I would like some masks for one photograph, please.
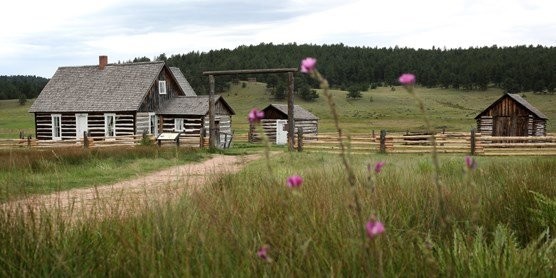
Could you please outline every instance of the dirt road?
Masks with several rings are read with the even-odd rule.
[[[136,178],[108,185],[91,188],[74,189],[45,195],[38,195],[15,201],[2,204],[3,211],[11,211],[18,208],[27,213],[36,213],[45,212],[51,215],[54,211],[56,216],[71,220],[87,218],[103,218],[109,216],[123,216],[138,213],[143,208],[174,200],[183,194],[187,194],[200,189],[211,181],[226,174],[238,172],[249,162],[258,159],[261,155],[230,156],[220,155],[215,155],[204,162],[186,164],[155,172]]]

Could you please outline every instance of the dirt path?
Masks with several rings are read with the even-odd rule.
[[[200,189],[211,181],[226,174],[238,172],[248,163],[261,157],[260,155],[230,156],[220,155],[215,155],[204,162],[186,164],[155,172],[136,178],[109,185],[69,190],[46,195],[40,195],[2,204],[3,211],[12,211],[12,209],[20,209],[27,213],[36,213],[45,212],[51,215],[54,211],[56,216],[71,220],[87,218],[103,218],[109,216],[123,216],[137,213],[146,207],[159,205],[176,199],[183,194],[188,194]]]

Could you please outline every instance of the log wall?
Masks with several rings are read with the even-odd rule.
[[[546,120],[539,118],[528,109],[524,107],[513,99],[509,97],[504,97],[486,110],[481,113],[477,120],[477,128],[479,132],[485,135],[500,136],[542,136],[546,135]]]
[[[314,136],[318,135],[318,120],[295,120],[294,134],[297,134],[299,126],[303,129],[303,135]],[[276,142],[276,119],[262,119],[261,124],[263,129],[270,142]],[[249,142],[253,142],[257,141],[261,139],[261,135],[260,135],[258,130],[251,124],[249,135]]]
[[[135,134],[135,114],[132,112],[117,112],[115,113],[106,113],[109,114],[115,114],[116,125],[115,132],[115,136],[127,136]],[[40,140],[52,140],[52,122],[51,113],[35,113],[36,133],[36,138]],[[95,137],[99,138],[105,136],[105,121],[104,117],[105,113],[87,113],[88,133],[90,137]],[[62,140],[76,139],[76,113],[52,113],[54,114],[61,114]]]

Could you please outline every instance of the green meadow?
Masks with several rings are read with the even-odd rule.
[[[383,129],[390,131],[424,131],[424,126],[421,114],[414,101],[402,87],[395,87],[393,92],[390,87],[377,87],[379,88],[363,92],[361,99],[348,99],[346,91],[331,90],[342,124],[343,129],[351,133],[369,133],[373,130],[377,131]],[[439,131],[443,129],[450,131],[468,131],[477,126],[474,117],[503,95],[502,91],[491,87],[486,91],[468,91],[434,88],[423,88],[417,87],[416,92],[423,100],[433,127]],[[222,94],[236,112],[233,125],[237,132],[245,132],[249,129],[246,117],[247,113],[254,107],[261,109],[272,103],[279,103],[286,104],[287,100],[275,100],[266,90],[266,85],[262,83],[246,82],[245,89],[240,85],[232,86],[229,92]],[[309,102],[296,98],[294,103],[302,106],[320,118],[319,125],[319,132],[331,132],[335,131],[333,122],[328,105],[324,96],[320,92],[320,97],[313,102]],[[556,119],[556,95],[542,95],[528,92],[520,94],[529,102],[541,111],[550,119]],[[548,132],[556,132],[556,124],[549,120],[547,126]]]
[[[392,277],[405,276],[428,277],[554,277],[556,269],[556,241],[552,234],[556,226],[556,190],[554,186],[556,163],[554,158],[515,157],[511,158],[477,157],[478,169],[467,170],[462,156],[442,155],[440,173],[445,211],[440,211],[437,192],[432,182],[434,171],[428,155],[354,155],[349,159],[357,180],[353,187],[348,183],[345,168],[337,155],[320,153],[281,153],[270,160],[271,173],[264,159],[253,162],[240,172],[213,180],[206,188],[176,202],[161,202],[151,206],[134,216],[110,214],[119,204],[107,206],[104,219],[78,221],[71,225],[55,211],[45,209],[33,214],[21,210],[0,212],[0,276],[120,276],[239,277],[291,276]],[[365,223],[373,217],[384,224],[385,232],[372,238],[365,234]],[[302,176],[305,182],[298,188],[286,187],[286,178],[294,174]],[[380,174],[367,169],[378,161],[386,162]],[[267,258],[260,258],[256,253],[263,245],[268,247]],[[72,166],[52,165],[59,172],[68,171]],[[356,208],[354,196],[358,197],[360,212]],[[36,175],[32,169],[28,169],[28,176]]]
[[[288,153],[284,148],[272,147],[273,155],[250,163],[240,172],[215,178],[201,190],[172,201],[162,201],[126,217],[116,213],[118,204],[107,204],[104,218],[68,221],[58,210],[45,208],[37,212],[29,212],[23,207],[17,210],[0,207],[0,276],[90,276],[127,277],[161,276],[196,277],[337,277],[554,277],[556,273],[556,241],[553,234],[556,229],[556,157],[475,157],[477,169],[468,168],[463,155],[439,155],[440,169],[433,167],[430,155],[374,154],[347,154],[348,169],[338,155],[318,152]],[[159,149],[153,145],[126,149],[96,150],[8,150],[0,153],[0,204],[28,196],[73,188],[99,186],[171,166],[199,161],[213,154],[205,150]],[[382,129],[394,131],[424,130],[422,118],[411,98],[399,87],[394,91],[387,87],[364,92],[362,99],[348,100],[345,92],[333,91],[342,127],[352,134]],[[467,131],[475,126],[473,117],[502,95],[502,91],[471,92],[418,88],[434,127],[451,131]],[[247,112],[254,107],[262,108],[275,101],[265,92],[264,83],[247,83],[246,89],[236,85],[224,96],[237,113],[233,120],[234,129],[239,133],[247,131]],[[34,122],[24,106],[2,101],[0,133],[6,138],[23,130],[32,132]],[[333,123],[326,100],[322,96],[314,102],[295,101],[321,118],[320,132],[334,132]],[[524,93],[527,100],[552,119],[556,116],[556,96]],[[243,144],[221,153],[232,155],[262,152],[263,146]],[[386,231],[373,237],[366,235],[365,224],[372,219],[382,222]],[[304,183],[298,188],[286,187],[286,179],[293,175],[301,176]],[[377,161],[386,163],[380,172],[373,171]],[[433,179],[438,173],[442,190],[437,190]],[[269,248],[263,259],[256,253],[264,246]],[[356,178],[350,184],[347,172],[352,170]],[[555,132],[556,126],[549,120],[548,132]],[[10,114],[24,114],[11,120]]]
[[[27,112],[31,105],[33,100],[29,100],[25,105],[20,105],[17,99],[11,100],[0,100],[0,139],[19,138],[20,131],[24,132],[25,136],[32,135],[34,138],[34,118],[33,114]]]

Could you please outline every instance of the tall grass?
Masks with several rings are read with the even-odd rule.
[[[178,204],[162,203],[151,207],[138,216],[123,218],[116,216],[98,222],[82,221],[71,227],[64,226],[64,221],[54,219],[53,212],[44,212],[43,218],[52,220],[33,225],[21,219],[30,217],[22,212],[0,213],[0,276],[224,276],[228,277],[293,276],[327,276],[362,277],[382,273],[386,276],[520,276],[553,277],[555,272],[556,242],[552,236],[554,222],[545,221],[555,209],[549,205],[556,197],[554,184],[556,161],[552,158],[482,158],[478,160],[479,168],[467,179],[462,156],[441,156],[440,174],[445,185],[447,229],[439,229],[436,190],[432,185],[433,173],[427,156],[410,155],[374,156],[387,164],[377,176],[374,191],[366,186],[367,164],[374,162],[365,156],[353,156],[351,162],[356,176],[363,215],[376,214],[386,226],[386,232],[367,245],[372,255],[369,260],[361,246],[360,230],[364,229],[354,214],[352,193],[341,161],[337,156],[316,153],[292,154],[276,157],[272,162],[272,177],[264,161],[255,162],[241,172],[215,180],[208,189],[183,198]],[[292,174],[304,176],[304,184],[295,191],[285,186],[285,177]],[[268,243],[271,262],[257,258],[256,250]],[[539,196],[543,196],[545,202],[539,202]]]

